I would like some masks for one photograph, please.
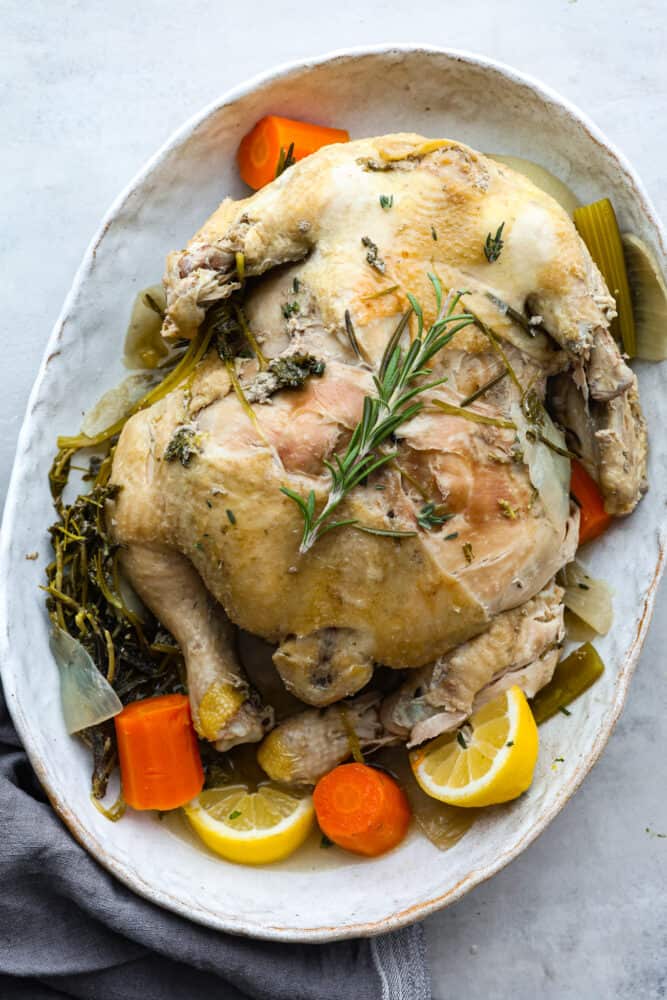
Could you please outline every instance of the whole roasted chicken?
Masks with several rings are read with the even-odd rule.
[[[195,726],[220,749],[262,739],[274,720],[239,665],[234,639],[235,625],[276,645],[273,661],[287,689],[307,706],[333,707],[283,721],[259,756],[267,772],[289,781],[285,762],[300,756],[299,781],[317,779],[322,761],[308,762],[309,732],[321,732],[329,757],[349,753],[343,723],[363,714],[368,741],[421,740],[458,725],[485,699],[515,682],[532,695],[551,678],[563,637],[562,592],[553,577],[575,555],[578,511],[569,501],[569,448],[577,450],[602,491],[609,513],[628,514],[645,491],[646,435],[635,380],[608,331],[615,303],[565,210],[523,177],[456,142],[402,133],[326,147],[291,168],[246,201],[225,200],[184,251],[169,255],[165,283],[168,306],[162,334],[172,341],[201,337],[209,346],[192,377],[126,424],[116,449],[112,478],[121,488],[110,508],[110,523],[131,583],[184,650]],[[368,686],[378,665],[406,671],[402,685],[382,702],[371,686],[363,701],[333,705]],[[297,755],[268,753],[277,745],[302,747]],[[406,399],[391,385],[405,375]],[[426,344],[439,347],[419,368]]]

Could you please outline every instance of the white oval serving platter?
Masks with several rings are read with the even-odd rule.
[[[191,919],[222,930],[273,939],[315,941],[378,933],[402,926],[452,902],[515,858],[562,808],[597,759],[619,715],[647,628],[664,557],[667,453],[667,366],[638,364],[642,398],[651,431],[650,492],[632,517],[615,525],[585,556],[593,571],[610,582],[615,590],[615,623],[610,635],[597,644],[607,666],[603,678],[573,706],[572,716],[553,719],[541,729],[542,749],[533,787],[526,796],[478,821],[458,845],[443,854],[415,831],[399,849],[371,863],[314,848],[282,864],[258,870],[227,864],[198,848],[176,823],[159,823],[153,815],[131,814],[111,825],[89,802],[89,753],[65,732],[59,702],[58,675],[48,647],[48,622],[39,586],[50,555],[46,527],[53,519],[47,476],[57,433],[74,433],[85,410],[124,376],[119,355],[134,293],[160,277],[168,250],[180,248],[225,195],[245,194],[234,163],[237,143],[259,117],[271,112],[348,128],[354,137],[406,130],[459,139],[482,151],[514,154],[536,160],[570,184],[583,202],[610,195],[623,228],[645,239],[665,270],[667,240],[643,187],[627,161],[577,109],[538,82],[481,56],[415,45],[388,45],[344,51],[284,66],[233,89],[189,122],[156,154],[113,204],[86,254],[47,347],[21,433],[4,517],[0,558],[2,676],[8,705],[31,761],[57,812],[87,851],[136,892]],[[562,754],[566,761],[554,773],[549,762]],[[39,560],[25,560],[37,548]]]

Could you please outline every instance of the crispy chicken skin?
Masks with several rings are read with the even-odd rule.
[[[494,342],[476,325],[460,331],[432,362],[433,377],[448,381],[424,396],[425,408],[395,433],[396,460],[353,490],[336,513],[372,528],[416,532],[396,540],[342,527],[323,536],[308,553],[300,556],[301,515],[281,486],[305,496],[313,489],[320,510],[330,485],[324,461],[345,447],[373,385],[373,374],[411,293],[421,302],[427,326],[437,311],[427,272],[437,273],[445,290],[467,290],[458,310],[469,308],[494,331],[521,385],[544,399],[548,379],[558,373],[598,408],[597,446],[590,460],[606,496],[623,496],[617,507],[629,511],[639,496],[645,450],[618,472],[618,442],[634,441],[643,426],[633,377],[606,331],[614,303],[567,214],[529,181],[456,142],[399,134],[327,147],[291,168],[266,188],[242,202],[224,201],[184,251],[169,255],[165,280],[168,305],[163,334],[172,337],[194,337],[210,306],[227,298],[247,281],[244,310],[266,357],[307,352],[326,362],[324,372],[297,389],[264,396],[255,360],[236,359],[236,374],[253,402],[253,421],[239,403],[222,360],[211,350],[191,379],[127,423],[115,451],[112,479],[123,488],[109,510],[112,529],[123,550],[128,575],[155,614],[186,640],[184,588],[208,597],[210,611],[196,619],[203,651],[184,643],[195,720],[204,712],[221,745],[258,740],[270,720],[234,661],[225,619],[280,646],[273,659],[287,686],[305,702],[321,706],[355,693],[368,682],[375,664],[425,669],[543,590],[576,549],[577,515],[545,510],[510,426],[502,426],[522,395],[507,376],[468,408],[487,422],[474,422],[435,408],[433,398],[455,406],[504,369]],[[187,466],[164,456],[175,433],[185,426],[197,445]],[[444,507],[451,518],[425,531],[417,519],[426,501]],[[493,264],[484,255],[485,240],[504,221],[504,248]],[[346,310],[354,326],[361,360],[346,335]],[[512,319],[512,310],[534,318],[532,327]],[[504,655],[498,663],[529,669]],[[393,197],[390,209],[382,208],[380,194]]]

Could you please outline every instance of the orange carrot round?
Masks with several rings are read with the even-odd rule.
[[[241,141],[237,156],[241,177],[252,189],[258,189],[269,183],[276,177],[281,156],[286,157],[291,148],[292,160],[299,160],[311,154],[323,146],[334,143],[349,141],[349,134],[343,130],[324,127],[305,122],[270,115],[261,119]]]
[[[350,763],[339,766],[320,779],[314,790],[313,799],[317,820],[324,834],[337,845],[352,852],[368,856],[377,856],[395,847],[406,836],[411,814],[407,798],[394,780],[384,772],[363,764]]]
[[[612,518],[605,510],[603,498],[598,487],[581,463],[573,459],[571,466],[571,484],[570,489],[579,506],[580,511],[579,546],[601,535],[610,525]]]
[[[191,718],[189,700],[185,695],[173,694],[149,698],[131,703],[114,719],[117,739],[123,794],[128,805],[138,810],[167,810],[181,806],[196,796],[203,787],[204,777],[198,745]]]

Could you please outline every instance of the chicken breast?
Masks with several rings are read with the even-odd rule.
[[[225,201],[184,251],[169,255],[165,281],[168,305],[163,334],[191,339],[204,321],[218,338],[190,378],[126,424],[115,451],[112,478],[122,489],[109,508],[111,529],[123,549],[127,572],[147,604],[179,637],[189,632],[178,620],[190,614],[183,592],[207,595],[209,613],[196,617],[200,648],[184,642],[194,717],[201,718],[203,704],[225,706],[202,727],[225,745],[258,739],[270,720],[236,664],[219,617],[280,646],[274,660],[286,684],[305,702],[322,706],[361,690],[377,662],[400,669],[432,664],[541,591],[577,548],[577,514],[569,510],[567,460],[556,453],[564,442],[542,406],[548,379],[558,373],[581,382],[600,407],[626,406],[635,385],[606,330],[614,303],[566,213],[526,179],[455,142],[399,134],[326,148],[291,168],[266,188],[242,202]],[[440,311],[429,274],[437,275],[445,294],[466,292],[453,311],[471,321],[431,360],[428,378],[440,383],[420,396],[423,406],[386,441],[394,458],[347,493],[335,513],[345,523],[302,552],[303,515],[285,490],[324,507],[332,483],[325,463],[344,452],[363,411],[389,340],[415,295],[427,330]],[[277,378],[273,361],[296,363],[308,359],[308,377],[295,388]],[[633,435],[641,419],[637,401],[627,422],[610,413],[610,434]],[[405,350],[419,333],[415,312],[401,334]],[[236,691],[232,701],[208,693],[222,679]],[[233,325],[245,349],[232,351],[227,336]],[[487,244],[503,223],[502,244],[491,254]]]

